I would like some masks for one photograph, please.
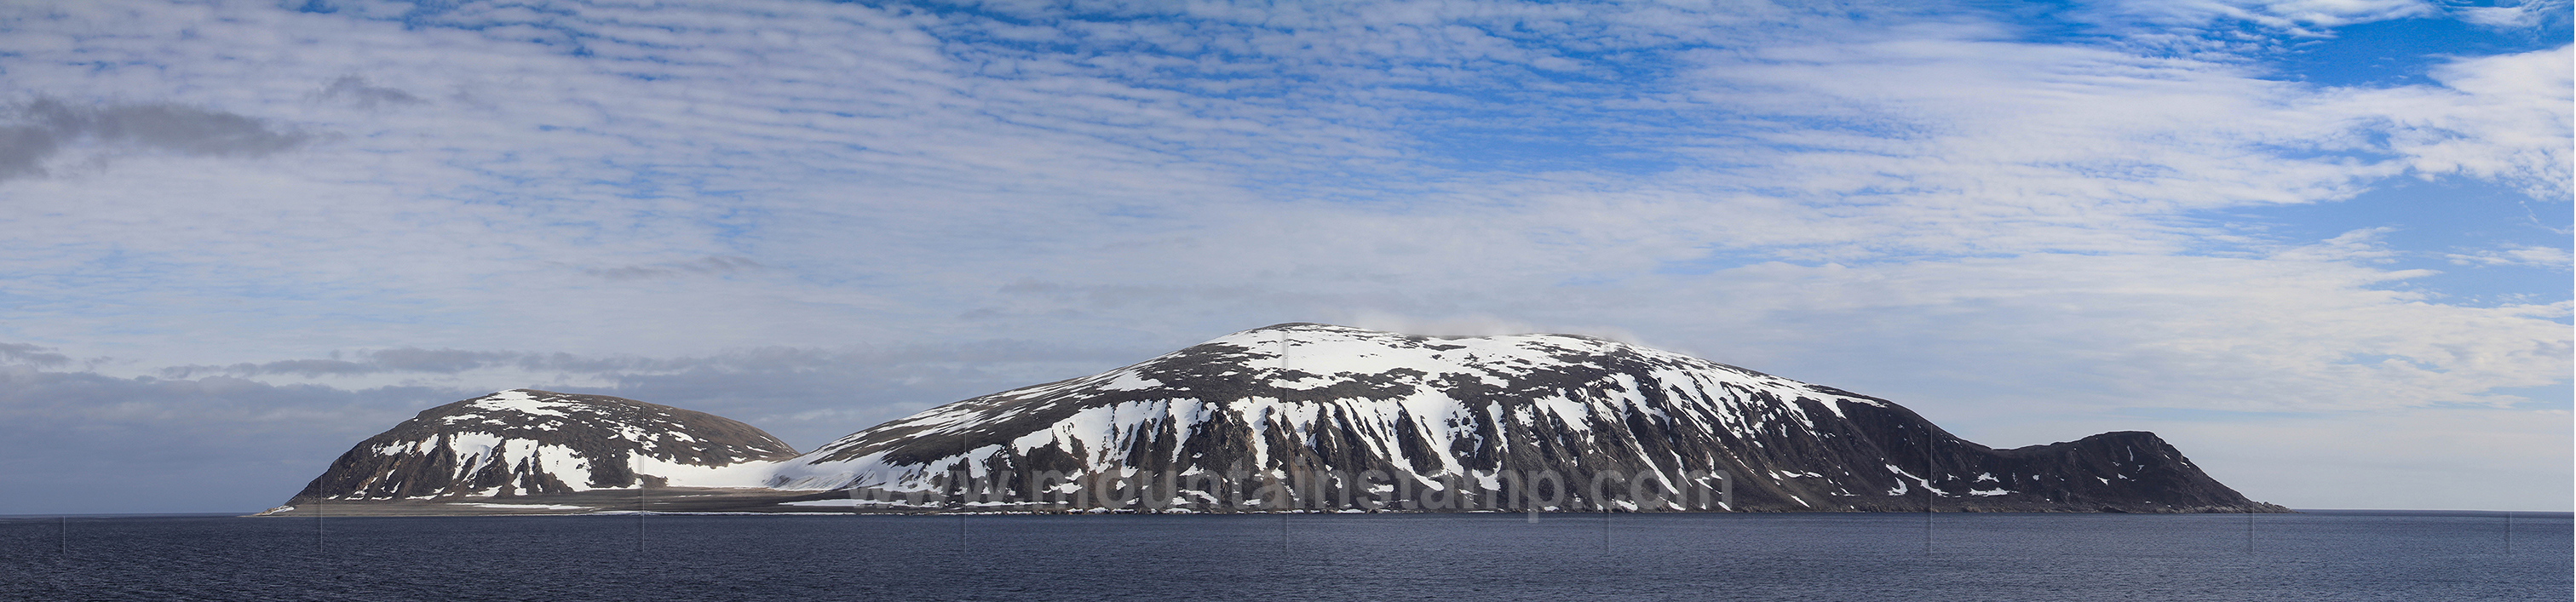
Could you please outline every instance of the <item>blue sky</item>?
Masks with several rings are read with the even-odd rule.
[[[1114,368],[1237,330],[1304,320],[1443,335],[1541,331],[1605,335],[1895,400],[1982,444],[2014,448],[2116,430],[2154,430],[2249,496],[2300,508],[2571,509],[2570,12],[2566,2],[2445,3],[2401,0],[2102,2],[1247,3],[407,2],[80,2],[0,7],[0,433],[0,513],[251,511],[281,500],[355,441],[437,404],[516,386],[605,393],[713,412],[763,427],[802,448],[949,400]]]

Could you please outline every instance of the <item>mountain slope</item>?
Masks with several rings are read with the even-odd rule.
[[[615,397],[516,389],[431,408],[357,445],[306,486],[289,504],[320,498],[333,501],[508,497],[573,493],[597,489],[633,489],[641,481],[652,486],[757,487],[768,477],[772,462],[795,457],[793,448],[755,427],[709,414]]]
[[[1434,338],[1313,324],[1287,324],[1241,332],[1111,372],[981,396],[860,431],[779,466],[770,486],[793,490],[863,489],[877,494],[976,491],[982,499],[1021,503],[1088,488],[1092,505],[1188,506],[1224,510],[1265,507],[1257,499],[1299,507],[1554,508],[1794,510],[2277,511],[2217,483],[2152,433],[2109,433],[2066,443],[1999,451],[1956,438],[1892,402],[1662,351],[1587,337],[1552,335]],[[1635,493],[1700,489],[1731,491],[1731,503],[1693,504]],[[1603,483],[1630,483],[1627,497]]]

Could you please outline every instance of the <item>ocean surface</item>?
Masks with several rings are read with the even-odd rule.
[[[89,517],[0,519],[0,600],[1473,600],[2569,600],[2575,577],[2569,514],[2315,511],[2292,515],[1965,514],[1577,514],[1314,515],[1160,516],[602,516],[382,518]]]

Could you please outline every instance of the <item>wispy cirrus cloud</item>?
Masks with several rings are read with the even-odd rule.
[[[2229,21],[2242,22],[2304,36],[2331,36],[2331,28],[2347,25],[2433,15],[2445,10],[2440,4],[2419,0],[2191,0],[2172,2],[2119,0],[2094,4],[2095,9],[2128,18],[2139,18],[2154,24],[2190,26]]]
[[[2576,261],[2569,250],[2543,247],[2511,246],[2503,249],[2479,251],[2471,253],[2452,253],[2444,255],[2451,263],[2459,265],[2513,266],[2527,266],[2549,268],[2565,271]]]

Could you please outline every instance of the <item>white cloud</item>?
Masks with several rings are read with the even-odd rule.
[[[2571,192],[2570,146],[2576,121],[2569,116],[2576,103],[2576,55],[2565,44],[2554,50],[2457,60],[2433,71],[2448,90],[2390,93],[2378,98],[2356,98],[2356,104],[2388,104],[2387,114],[2397,127],[2392,133],[2391,150],[2403,154],[2416,172],[2425,176],[2458,175],[2507,182],[2522,187],[2532,198],[2564,201]]]
[[[2430,15],[2437,11],[2438,7],[2420,0],[2264,0],[2239,4],[2254,13],[2275,16],[2283,22],[2307,26],[2331,27],[2349,24]]]
[[[2565,0],[2524,0],[2513,5],[2505,6],[2456,6],[2447,8],[2464,21],[2492,28],[2513,29],[2538,27],[2554,17],[2563,20],[2569,12],[2569,3]]]
[[[1705,342],[1693,349],[1715,359],[1929,406],[1976,408],[2156,407],[2251,411],[2377,410],[2447,404],[2502,405],[2521,400],[2490,395],[2495,388],[2539,386],[2566,381],[2569,356],[2568,303],[2476,308],[2425,303],[2421,295],[2385,287],[2421,273],[2377,270],[2336,262],[2203,257],[2029,255],[2006,259],[1979,259],[1858,267],[1770,264],[1725,270],[1660,295],[1677,301],[1630,303],[1621,309],[1651,314],[1697,307],[1704,320],[1666,337]]]
[[[2420,0],[2113,0],[2100,3],[2097,10],[2122,19],[2138,19],[2153,24],[2170,27],[2192,27],[2227,21],[2240,21],[2304,36],[2331,36],[2330,28],[2354,24],[2435,15],[2443,10],[2440,6]]]
[[[2496,250],[2484,250],[2466,254],[2454,253],[2445,255],[2452,263],[2460,265],[2502,266],[2522,266],[2548,268],[2566,272],[2576,260],[2571,260],[2570,251],[2566,249],[2522,246],[2518,245]]]
[[[2351,231],[2315,244],[2294,247],[2267,254],[2270,259],[2294,261],[2362,261],[2378,263],[2384,263],[2399,254],[2386,246],[2383,239],[2387,234],[2396,230],[2392,227],[2377,227]]]

